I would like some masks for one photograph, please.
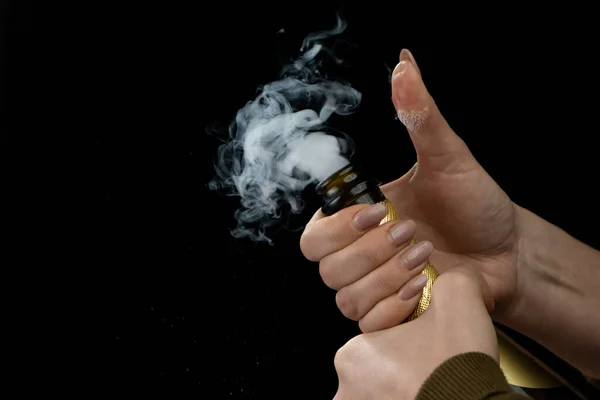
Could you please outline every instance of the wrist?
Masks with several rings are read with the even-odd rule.
[[[417,394],[416,400],[444,399],[448,400],[459,399],[463,400],[470,399],[476,400],[504,394],[508,395],[512,391],[498,365],[497,361],[485,354],[476,352],[466,352],[455,356],[441,363],[425,381]]]
[[[498,296],[494,299],[495,303],[491,315],[494,321],[515,329],[514,325],[530,294],[532,290],[531,285],[537,282],[534,271],[537,269],[532,267],[536,259],[535,252],[539,244],[539,239],[535,233],[538,229],[539,222],[533,214],[514,203],[511,204],[514,210],[515,236],[513,244],[507,251],[506,256],[507,264],[500,267],[508,268],[515,274],[514,283],[511,283],[511,288],[506,294],[502,293],[502,296]]]
[[[596,312],[597,304],[600,304],[600,294],[596,286],[599,279],[600,252],[577,240],[561,229],[524,208],[515,205],[519,235],[518,244],[515,250],[517,277],[517,286],[516,293],[506,312],[497,321],[533,339],[589,376],[597,377],[600,371],[594,360],[600,356],[600,343],[595,338],[595,334],[600,328],[600,320]]]
[[[543,221],[533,213],[515,204],[518,231],[518,236],[517,245],[515,249],[515,256],[517,276],[517,288],[512,309],[514,315],[514,309],[526,308],[525,304],[530,300],[532,293],[541,289],[534,287],[539,285],[544,273],[540,270],[544,267],[538,264],[540,248],[544,249],[544,243],[547,239],[542,236],[544,232]]]
[[[528,318],[532,318],[532,312],[538,313],[537,318],[542,319],[550,318],[555,319],[557,314],[566,309],[562,307],[555,309],[545,306],[554,303],[555,299],[563,297],[571,303],[588,295],[590,291],[573,271],[577,262],[587,262],[586,257],[581,254],[588,251],[595,251],[575,239],[559,228],[526,209],[516,205],[519,236],[516,249],[517,289],[513,305],[513,312],[520,311],[512,317],[519,317],[526,313]]]
[[[540,302],[556,289],[561,278],[557,276],[554,257],[549,254],[552,250],[553,243],[551,228],[551,224],[529,211],[513,203],[515,208],[518,237],[514,251],[517,279],[517,287],[510,304],[500,318],[496,320],[514,329],[519,330],[522,320],[527,319],[531,325],[539,326],[548,316],[544,314],[548,311]]]

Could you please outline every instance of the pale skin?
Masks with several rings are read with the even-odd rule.
[[[484,292],[489,291],[493,300],[489,308],[493,319],[534,339],[590,377],[600,378],[600,289],[600,252],[573,238],[559,228],[514,203],[486,172],[445,120],[425,86],[413,56],[404,50],[392,77],[392,99],[400,119],[405,125],[416,150],[418,162],[405,174],[381,188],[405,221],[387,223],[380,226],[376,206],[356,205],[326,217],[318,210],[306,227],[300,243],[304,255],[310,260],[320,263],[320,273],[325,283],[337,291],[336,302],[344,315],[359,322],[362,331],[368,333],[397,326],[412,312],[420,296],[420,272],[424,265],[423,257],[428,257],[442,274],[460,266],[480,276]],[[420,245],[419,266],[410,270],[407,255]],[[404,232],[395,243],[390,238],[391,229],[401,226]],[[419,243],[411,246],[408,241],[413,234]],[[414,362],[424,362],[422,356]]]
[[[339,378],[339,386],[334,400],[393,399],[393,400],[414,399],[426,378],[443,362],[454,356],[468,352],[484,353],[498,361],[498,348],[493,324],[488,312],[492,303],[491,294],[483,290],[486,286],[482,285],[479,277],[470,270],[458,267],[440,276],[433,288],[432,302],[426,312],[416,320],[387,329],[360,335],[352,339],[337,352],[334,362]]]

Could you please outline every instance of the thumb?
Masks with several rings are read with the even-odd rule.
[[[416,150],[419,162],[421,165],[444,171],[469,169],[477,164],[464,142],[454,132],[441,114],[434,101],[427,90],[421,76],[420,71],[412,54],[405,48],[400,54],[400,62],[395,68],[392,75],[392,100],[400,120],[406,127]]]
[[[436,280],[432,288],[432,305],[446,312],[470,313],[474,311],[488,314],[492,312],[495,306],[492,294],[489,286],[483,278],[480,273],[469,268],[461,266],[457,266],[452,268],[441,274]]]
[[[492,321],[488,311],[494,306],[489,289],[479,273],[468,268],[458,266],[440,274],[433,285],[432,290],[431,303],[423,315],[416,320],[425,319],[423,323],[428,324],[440,341],[440,345],[446,352],[448,356],[469,352],[482,352],[498,360],[499,356],[496,335]]]

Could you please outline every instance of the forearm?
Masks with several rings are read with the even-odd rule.
[[[518,207],[520,217],[521,235],[518,252],[518,294],[506,315],[498,321],[532,338],[589,376],[596,378],[600,377],[600,300],[600,252],[575,239],[562,230],[525,209]]]
[[[470,352],[455,356],[447,360],[435,369],[433,373],[428,377],[418,392],[416,400],[480,400],[484,399],[491,400],[524,400],[526,397],[516,393],[511,389],[496,361],[488,355],[476,352]]]

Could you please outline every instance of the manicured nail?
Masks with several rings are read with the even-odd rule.
[[[404,257],[404,263],[407,269],[411,270],[415,268],[424,262],[431,254],[433,250],[433,245],[429,241],[424,241],[416,244],[408,249],[406,254]]]
[[[399,60],[402,62],[403,61],[408,61],[412,63],[420,74],[421,74],[420,70],[416,61],[414,57],[411,52],[407,49],[403,49],[400,54]]]
[[[392,241],[395,245],[400,245],[409,241],[413,237],[416,232],[416,223],[410,219],[405,221],[401,221],[390,229],[390,237]]]
[[[417,276],[413,278],[402,287],[397,295],[403,300],[408,300],[414,297],[427,285],[428,276],[422,273]]]
[[[397,76],[403,74],[406,69],[409,61],[405,60],[401,60],[396,66],[393,71],[392,76]]]
[[[375,204],[364,209],[359,212],[354,216],[353,220],[353,224],[357,230],[362,231],[372,227],[376,225],[386,216],[388,211],[387,207],[383,204]]]

